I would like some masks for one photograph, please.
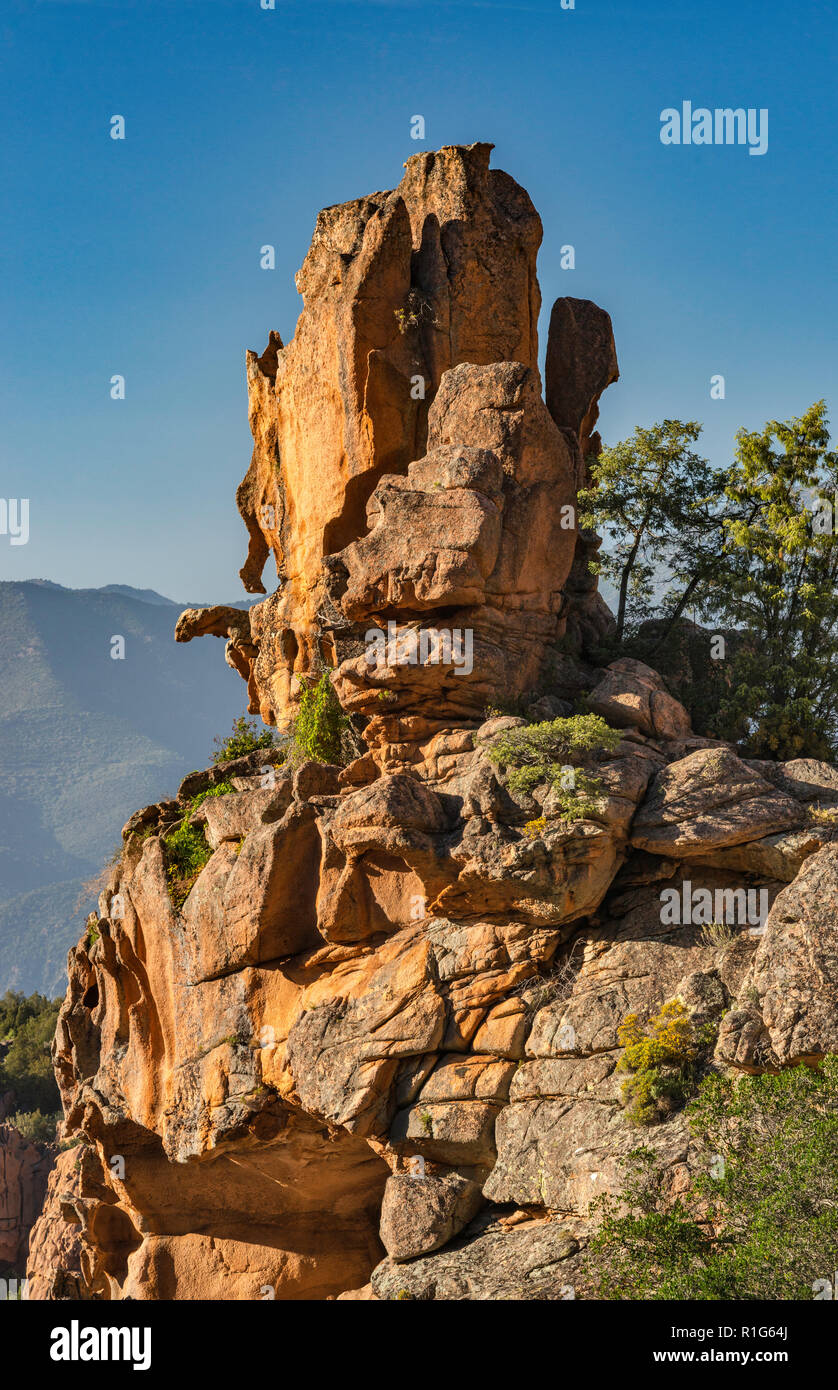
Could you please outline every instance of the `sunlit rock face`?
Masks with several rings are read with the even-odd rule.
[[[599,395],[618,374],[609,316],[587,301],[559,300],[553,311],[547,357],[549,395],[544,403],[538,366],[536,256],[543,228],[528,195],[505,172],[489,169],[491,145],[477,144],[415,155],[397,189],[323,210],[297,281],[304,303],[293,340],[285,347],[274,332],[264,353],[246,358],[253,459],[236,497],[251,540],[241,579],[251,592],[264,592],[262,573],[272,555],[280,587],[247,615],[226,608],[185,612],[178,625],[179,641],[210,632],[227,638],[227,660],[247,679],[251,710],[284,727],[293,716],[302,679],[328,667],[344,707],[368,721],[367,740],[379,749],[434,732],[452,718],[479,721],[487,705],[537,690],[555,666],[569,618],[575,643],[607,626],[588,563],[593,542],[576,531],[576,491],[586,480],[584,455],[600,446],[593,432]],[[376,629],[391,635],[395,659],[370,663]],[[404,654],[428,632],[420,661]],[[393,692],[382,720],[381,689]]]
[[[224,635],[228,660],[248,681],[252,709],[281,724],[293,715],[301,679],[325,668],[366,749],[346,767],[310,762],[290,767],[264,748],[186,778],[176,797],[134,813],[96,913],[69,958],[69,984],[53,1047],[68,1140],[29,1246],[34,1298],[239,1299],[558,1299],[583,1286],[592,1199],[620,1188],[620,1158],[639,1143],[623,1107],[619,1024],[678,998],[694,1020],[718,1029],[717,1063],[749,1071],[817,1058],[836,1047],[836,827],[810,805],[838,806],[838,772],[810,759],[781,765],[743,761],[727,744],[693,735],[686,711],[654,670],[626,657],[597,668],[584,645],[611,622],[586,565],[597,540],[576,530],[575,498],[596,448],[597,399],[618,373],[609,316],[588,301],[558,300],[552,314],[544,401],[536,358],[538,218],[527,196],[477,145],[413,157],[399,188],[322,212],[298,283],[305,303],[293,341],[248,358],[254,457],[238,498],[252,539],[243,577],[253,592],[272,552],[281,585],[249,614],[229,607],[185,612],[177,636]],[[617,733],[590,763],[599,791],[574,820],[549,774],[520,792],[499,765],[496,743],[526,723],[571,715],[578,700]],[[664,1194],[684,1190],[696,1152],[680,1113],[642,1133],[661,1161]],[[187,829],[203,852],[183,894],[173,889],[170,835]],[[737,894],[766,910],[705,932]],[[694,919],[681,905],[710,904]]]

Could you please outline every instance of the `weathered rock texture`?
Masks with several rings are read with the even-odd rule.
[[[831,775],[821,764],[796,781],[792,764],[775,772],[777,787],[726,749],[696,747],[693,737],[653,738],[628,724],[618,750],[597,762],[603,793],[594,818],[566,824],[547,785],[513,796],[487,756],[494,739],[518,721],[495,717],[476,730],[440,735],[419,770],[384,774],[360,786],[312,763],[265,786],[245,760],[204,777],[232,776],[236,788],[191,812],[186,793],[129,821],[124,853],[100,902],[98,923],[70,954],[70,984],[54,1046],[68,1134],[83,1137],[71,1174],[58,1179],[33,1239],[31,1275],[36,1296],[324,1299],[372,1286],[362,1297],[567,1297],[593,1196],[619,1187],[618,1159],[638,1142],[619,1101],[617,1028],[624,1017],[678,996],[703,1018],[723,1019],[718,1056],[752,1070],[770,1047],[779,1064],[834,1049],[838,979],[829,939],[835,896],[836,832],[808,821],[810,780]],[[661,887],[713,893],[763,887],[774,906],[764,927],[734,920],[728,941],[706,940],[700,926],[662,922]],[[163,836],[186,813],[202,820],[213,852],[179,912],[169,898]],[[677,1191],[690,1166],[690,1141],[678,1116],[648,1133]],[[795,842],[802,867],[790,887],[769,871],[778,856],[778,824]],[[641,675],[634,670],[620,707],[629,707]],[[615,692],[613,667],[595,684]],[[530,1225],[497,1226],[517,1211]],[[683,719],[668,708],[667,727],[681,731]],[[541,816],[544,824],[535,837],[523,827]],[[483,1243],[499,1260],[486,1269]],[[543,1251],[553,1252],[544,1284]]]
[[[283,726],[293,713],[302,680],[328,665],[343,706],[368,720],[366,735],[381,761],[389,744],[410,743],[449,719],[478,721],[487,703],[531,693],[549,681],[571,610],[574,635],[602,626],[601,606],[587,563],[591,541],[578,545],[575,490],[587,480],[583,454],[599,447],[590,439],[600,394],[618,375],[609,315],[586,301],[560,300],[554,308],[547,357],[550,386],[545,406],[538,367],[537,320],[541,300],[534,264],[543,229],[529,197],[506,173],[489,169],[490,144],[475,144],[411,157],[399,188],[323,211],[297,282],[305,304],[290,345],[273,332],[264,355],[247,354],[253,458],[237,497],[251,540],[242,578],[249,591],[263,592],[261,573],[271,553],[281,582],[277,592],[244,615],[230,609],[188,610],[177,625],[178,641],[211,632],[227,638],[227,659],[248,681],[251,711]],[[370,667],[366,634],[391,623],[403,645],[428,628],[473,632],[474,664],[400,661]],[[384,715],[379,697],[384,686],[393,696]],[[575,580],[564,593],[576,555]]]
[[[284,719],[293,708],[295,681],[328,661],[339,698],[363,731],[369,751],[347,766],[264,767],[264,751],[187,778],[177,797],[134,814],[92,927],[73,951],[53,1055],[76,1159],[56,1177],[32,1243],[32,1283],[39,1297],[262,1299],[561,1299],[585,1294],[582,1261],[593,1197],[619,1189],[619,1158],[639,1142],[620,1101],[618,1026],[630,1011],[646,1016],[676,997],[702,1022],[721,1022],[718,1062],[746,1069],[818,1057],[836,1045],[835,833],[810,807],[838,801],[838,773],[820,763],[746,764],[729,747],[693,736],[686,713],[652,669],[626,659],[597,670],[580,657],[582,635],[604,619],[594,588],[565,589],[579,561],[579,537],[561,521],[586,475],[599,394],[617,374],[609,320],[597,307],[569,299],[554,309],[545,406],[535,359],[537,216],[522,189],[488,167],[488,145],[414,157],[398,190],[323,212],[299,282],[305,302],[294,342],[249,359],[254,459],[238,498],[252,535],[246,578],[254,589],[270,548],[283,584],[248,616],[229,609],[183,615],[179,636],[218,631],[266,718]],[[550,779],[515,795],[489,756],[496,740],[525,721],[484,711],[499,696],[523,695],[534,718],[566,716],[579,696],[622,735],[610,754],[576,758],[600,779],[600,794],[584,819],[568,821]],[[165,837],[184,818],[203,828],[210,857],[179,908],[170,894]],[[467,674],[404,656],[427,623],[473,632],[473,667]],[[686,1182],[694,1151],[678,1114],[648,1132],[673,1193]],[[662,914],[664,889],[720,900],[727,933]],[[371,665],[359,633],[395,625],[387,660]],[[766,923],[738,911],[743,887],[774,905]],[[575,658],[556,648],[569,614],[578,640]],[[194,797],[225,782],[235,789],[194,804]],[[425,401],[411,398],[412,375],[425,379]]]
[[[0,1276],[9,1271],[22,1275],[25,1264],[30,1230],[43,1204],[50,1170],[55,1159],[55,1150],[49,1146],[34,1143],[22,1135],[13,1125],[0,1123]]]

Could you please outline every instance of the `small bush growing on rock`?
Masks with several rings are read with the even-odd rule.
[[[486,705],[484,709],[484,716],[485,720],[502,717],[509,717],[524,718],[523,709],[526,699],[525,695],[515,695]]]
[[[568,758],[615,751],[622,736],[597,715],[583,714],[519,727],[500,733],[488,751],[489,760],[504,772],[510,791],[528,794],[540,783],[546,783],[557,796],[563,818],[569,820],[580,819],[595,813],[598,808],[596,798],[601,782],[574,766],[568,771]]]
[[[274,749],[280,746],[276,731],[263,725],[255,719],[248,719],[245,714],[234,720],[232,732],[224,738],[215,738],[216,750],[212,755],[212,763],[219,764],[236,759],[258,749]]]
[[[715,948],[726,947],[734,940],[735,934],[728,923],[714,921],[702,925],[700,934],[703,944]]]
[[[828,1057],[818,1069],[805,1065],[738,1079],[712,1074],[703,1080],[686,1113],[690,1129],[704,1150],[704,1159],[693,1171],[687,1188],[673,1201],[666,1170],[648,1149],[635,1150],[624,1162],[626,1178],[619,1203],[606,1195],[593,1204],[593,1213],[603,1220],[589,1247],[589,1265],[599,1298],[637,1300],[706,1300],[765,1301],[830,1299],[832,1274],[838,1266],[838,1058]]]
[[[330,678],[330,670],[324,670],[315,684],[306,687],[301,691],[299,713],[294,722],[291,759],[298,762],[309,760],[338,764],[348,761],[351,755],[348,747],[351,727],[348,716],[344,715]]]
[[[171,899],[178,909],[182,906],[197,878],[211,856],[212,852],[207,842],[202,828],[190,825],[188,819],[183,819],[163,840],[167,869],[167,880]]]
[[[542,1008],[564,1002],[571,997],[582,959],[577,960],[576,951],[583,944],[578,941],[573,944],[568,954],[547,973],[532,977],[528,977],[509,992],[512,996],[516,995],[522,999],[528,1017],[532,1018]]]
[[[395,309],[394,313],[399,331],[402,334],[418,327],[422,321],[427,321],[436,326],[430,301],[419,291],[414,288],[408,291],[404,307]]]
[[[694,1089],[702,1056],[713,1039],[712,1025],[697,1029],[681,1000],[668,1001],[644,1026],[636,1013],[628,1014],[617,1030],[618,1039],[624,1051],[618,1063],[618,1070],[630,1073],[623,1085],[622,1096],[630,1120],[639,1125],[649,1125],[661,1120],[673,1111],[682,1107]]]
[[[234,793],[235,789],[230,781],[225,780],[195,795],[189,802],[190,812],[195,811],[206,800],[212,798]]]
[[[547,822],[545,816],[540,816],[526,822],[523,828],[523,832],[526,837],[532,839],[537,839],[544,833],[547,827]]]

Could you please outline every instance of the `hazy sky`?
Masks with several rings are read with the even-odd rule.
[[[667,415],[705,421],[705,451],[718,462],[729,455],[735,429],[794,414],[826,395],[838,425],[835,128],[836,21],[833,0],[623,0],[579,0],[567,11],[558,2],[311,0],[262,9],[259,0],[6,0],[1,23],[4,54],[2,170],[2,496],[31,499],[30,542],[14,547],[0,534],[0,578],[44,577],[75,587],[121,582],[208,602],[238,597],[246,537],[233,498],[249,457],[244,349],[263,350],[271,327],[289,341],[300,306],[293,282],[320,207],[397,184],[408,155],[448,143],[494,140],[493,162],[525,185],[542,216],[542,340],[552,300],[561,293],[593,298],[613,314],[622,378],[605,396],[600,425],[608,442]],[[768,153],[752,157],[745,146],[663,146],[660,111],[682,104],[769,110]],[[276,245],[277,270],[259,269],[259,247]],[[725,375],[726,400],[710,400],[710,377]],[[126,400],[110,400],[110,377],[126,377]],[[576,247],[576,270],[560,269],[561,245]],[[425,116],[427,140],[409,138],[413,114]],[[126,118],[126,140],[109,138],[114,114]]]

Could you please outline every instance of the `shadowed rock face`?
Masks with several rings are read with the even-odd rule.
[[[248,681],[251,710],[282,726],[293,713],[301,679],[328,665],[345,707],[368,717],[380,713],[380,673],[373,675],[364,659],[371,627],[419,632],[438,617],[440,626],[474,633],[474,669],[456,673],[451,662],[402,668],[388,724],[373,720],[367,736],[373,747],[399,741],[392,721],[408,708],[417,716],[477,718],[491,701],[536,689],[563,633],[570,600],[563,595],[578,546],[574,506],[599,393],[618,375],[609,316],[586,301],[557,301],[547,358],[553,390],[545,407],[537,363],[540,296],[535,268],[542,224],[526,193],[506,173],[489,169],[490,144],[416,154],[397,189],[326,209],[319,215],[312,244],[296,282],[305,303],[292,341],[285,347],[274,332],[264,353],[246,359],[254,453],[237,499],[251,539],[242,578],[250,592],[264,592],[261,571],[272,553],[281,587],[244,620],[220,608],[183,614],[176,635],[181,642],[206,633],[227,637],[227,659]],[[596,609],[586,551],[575,582]]]
[[[553,418],[576,445],[575,483],[577,488],[590,487],[589,458],[601,453],[601,439],[595,430],[601,393],[620,377],[610,316],[592,302],[568,297],[556,299],[551,314],[546,355],[545,384],[546,404]],[[594,532],[580,529],[577,535],[572,567],[565,583],[567,631],[577,644],[583,647],[613,630],[615,621],[598,593],[596,575],[591,573],[590,563],[601,543]]]
[[[16,1275],[22,1275],[25,1262],[29,1231],[43,1203],[50,1171],[55,1157],[55,1150],[28,1140],[13,1125],[0,1123],[0,1276],[4,1276],[10,1269]]]

